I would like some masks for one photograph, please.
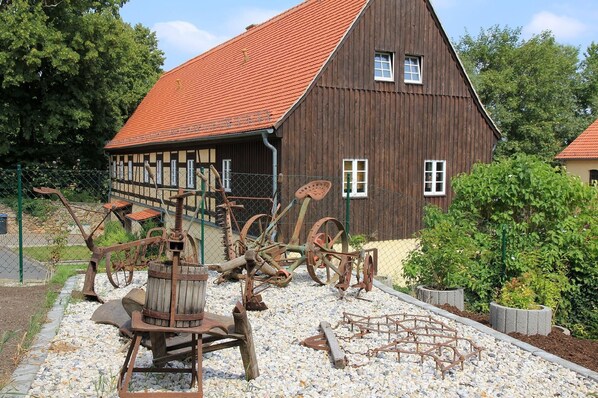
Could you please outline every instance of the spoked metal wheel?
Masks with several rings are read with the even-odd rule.
[[[241,245],[248,249],[255,249],[256,247],[262,247],[267,245],[270,243],[270,239],[266,235],[266,230],[270,224],[271,218],[269,214],[258,214],[251,217],[244,225],[240,233],[239,238]]]
[[[366,254],[363,261],[362,270],[362,275],[358,275],[358,277],[362,280],[353,286],[363,289],[367,292],[371,291],[373,286],[373,282],[376,268],[372,255]]]
[[[116,255],[115,261],[111,261],[111,253],[107,253],[105,258],[106,262],[106,273],[109,281],[115,288],[119,288],[127,286],[132,282],[135,258],[137,251],[135,247],[130,249],[115,253]]]
[[[339,279],[345,270],[345,263],[351,260],[343,253],[347,253],[348,247],[348,237],[341,222],[334,218],[330,217],[325,217],[316,222],[309,231],[306,246],[307,250],[306,257],[307,269],[310,276],[314,281],[320,284],[329,284]]]

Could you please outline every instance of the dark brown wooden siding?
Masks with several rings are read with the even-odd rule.
[[[352,233],[374,234],[378,239],[392,239],[409,237],[420,228],[423,205],[430,202],[446,209],[452,198],[452,191],[441,197],[423,197],[424,160],[446,160],[449,188],[450,176],[469,171],[474,162],[491,162],[492,148],[496,141],[492,128],[474,101],[470,86],[425,0],[373,0],[325,68],[311,90],[276,132],[282,137],[281,172],[287,175],[304,175],[341,177],[343,158],[368,159],[368,199],[354,199],[351,204]],[[374,81],[374,55],[376,51],[394,52],[394,82]],[[407,84],[403,82],[403,62],[405,54],[422,57],[423,84]],[[329,201],[343,205],[338,185],[331,191]],[[297,187],[288,186],[283,196],[288,200]]]

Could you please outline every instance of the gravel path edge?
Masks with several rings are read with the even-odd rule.
[[[43,326],[34,343],[27,354],[13,373],[11,380],[0,392],[0,397],[23,396],[27,394],[34,380],[35,380],[40,367],[44,362],[47,355],[49,347],[59,328],[76,282],[82,276],[76,275],[69,278],[63,287],[52,308],[47,315],[47,321]]]

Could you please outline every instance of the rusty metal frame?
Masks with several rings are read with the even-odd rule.
[[[419,356],[421,363],[426,358],[432,359],[435,363],[436,370],[440,371],[443,378],[448,371],[456,367],[463,369],[465,361],[476,356],[480,359],[483,348],[474,343],[471,339],[459,337],[456,330],[430,316],[406,314],[396,314],[377,316],[363,316],[344,312],[341,323],[349,328],[351,332],[356,332],[347,340],[359,339],[371,334],[387,335],[388,343],[368,351],[365,355],[373,357],[383,352],[396,353],[398,362],[405,355]]]

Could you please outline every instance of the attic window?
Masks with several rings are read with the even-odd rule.
[[[404,64],[404,82],[409,83],[422,84],[421,61],[421,57],[413,56],[406,56]]]
[[[380,81],[394,81],[393,55],[392,53],[380,52],[376,52],[375,55],[374,70],[374,74],[375,80]]]

